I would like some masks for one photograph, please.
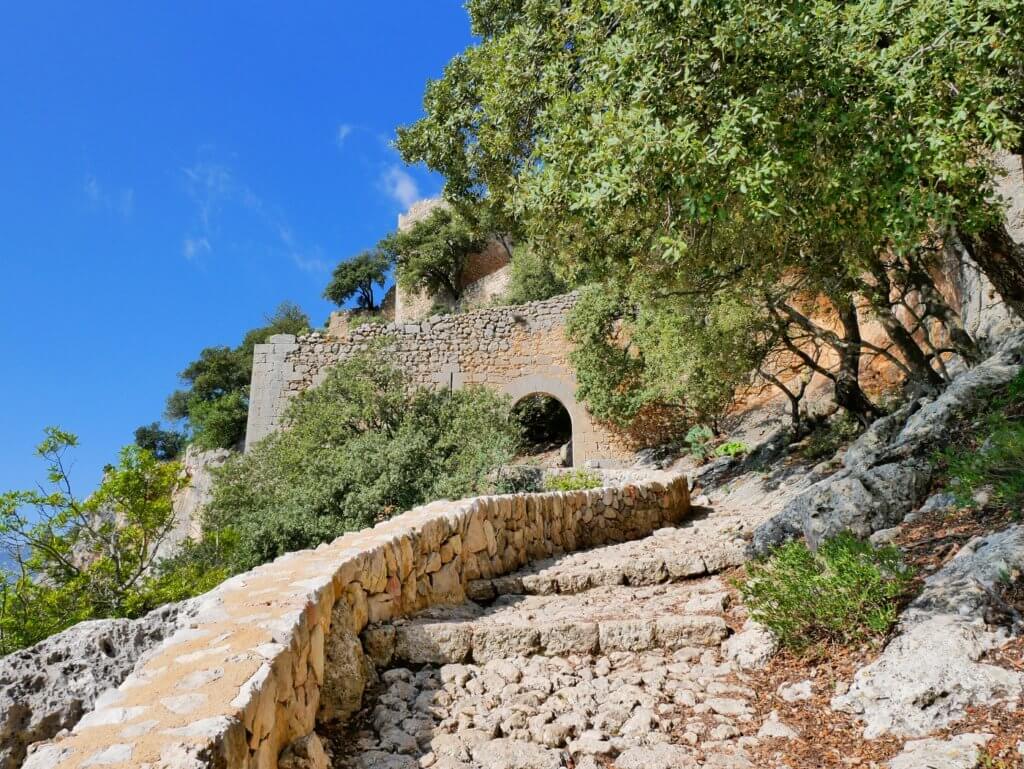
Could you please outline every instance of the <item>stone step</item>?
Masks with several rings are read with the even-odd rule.
[[[658,530],[651,536],[641,540],[603,547],[598,551],[584,551],[538,562],[511,575],[471,581],[467,587],[467,595],[472,600],[485,603],[505,595],[534,595],[577,594],[599,587],[620,586],[645,586],[696,579],[744,563],[746,542],[719,519],[704,524]]]
[[[363,646],[379,669],[396,664],[445,664],[471,661],[481,664],[503,658],[537,655],[552,656],[585,655],[614,652],[640,652],[658,649],[672,651],[687,647],[717,647],[730,633],[724,619],[716,613],[727,609],[729,595],[720,581],[713,579],[698,585],[662,585],[645,587],[603,586],[582,593],[550,596],[504,595],[486,608],[473,603],[430,610],[410,620],[369,627],[363,634]]]

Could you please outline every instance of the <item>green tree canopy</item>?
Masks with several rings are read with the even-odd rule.
[[[460,298],[463,289],[461,277],[469,256],[482,250],[488,240],[465,215],[447,207],[439,207],[406,231],[392,233],[381,241],[377,248],[396,264],[396,278],[400,286],[407,290],[425,290],[431,293],[444,293],[456,300]]]
[[[233,447],[244,439],[247,418],[253,354],[255,345],[276,334],[302,334],[309,330],[309,319],[295,304],[283,303],[267,320],[266,325],[249,331],[237,347],[217,346],[202,349],[198,359],[190,363],[179,376],[187,387],[173,392],[168,398],[164,415],[171,420],[186,420],[191,431],[193,441],[202,448]]]
[[[135,445],[153,454],[157,459],[166,461],[176,459],[184,449],[186,442],[186,437],[183,433],[173,430],[163,429],[158,421],[147,425],[140,426],[134,432]]]
[[[955,227],[986,244],[1002,224],[992,194],[993,150],[1020,146],[1024,98],[1019,84],[1024,63],[1024,13],[1020,0],[861,2],[696,2],[612,0],[513,2],[470,0],[468,7],[475,31],[483,40],[450,62],[443,77],[427,86],[425,118],[399,132],[398,146],[408,162],[423,161],[446,176],[446,195],[455,201],[484,201],[517,218],[530,238],[577,264],[611,268],[651,253],[683,270],[706,266],[704,242],[725,221],[786,227],[786,243],[775,243],[778,257],[798,263],[827,258],[835,271],[862,269],[861,260],[882,248],[913,249],[928,232]],[[1007,284],[1022,255],[1014,249],[1002,255],[1004,271],[981,255],[978,261],[1011,302],[1024,287]]]
[[[374,297],[374,287],[383,285],[392,263],[390,256],[379,248],[369,251],[365,251],[350,259],[340,262],[335,269],[331,281],[325,290],[324,297],[341,306],[355,295],[357,301],[356,307],[361,310],[371,311],[377,309]]]
[[[48,463],[48,488],[0,493],[0,547],[13,567],[3,571],[0,583],[0,655],[31,644],[80,621],[98,617],[135,616],[150,607],[145,596],[158,548],[173,524],[171,495],[179,470],[177,463],[159,461],[149,452],[134,445],[122,449],[117,466],[108,467],[99,488],[85,500],[74,494],[67,472],[67,453],[78,444],[75,435],[50,427],[36,453]]]
[[[1020,147],[1024,115],[1024,2],[1013,0],[875,2],[728,0],[717,2],[598,0],[470,0],[467,5],[479,42],[455,58],[425,92],[425,118],[399,131],[398,146],[408,162],[423,162],[446,177],[445,195],[456,207],[489,206],[515,222],[529,247],[558,261],[554,272],[572,284],[584,277],[626,297],[623,319],[632,327],[630,356],[610,354],[594,313],[578,330],[590,343],[589,400],[651,399],[682,374],[686,355],[735,325],[724,308],[746,306],[758,332],[747,345],[731,330],[729,346],[740,343],[756,359],[774,349],[765,339],[795,355],[826,346],[839,360],[830,368],[808,354],[804,364],[834,381],[837,399],[863,422],[878,413],[857,382],[862,354],[887,356],[918,388],[933,389],[944,381],[940,345],[920,340],[931,319],[902,324],[900,297],[916,290],[937,296],[928,276],[937,263],[935,243],[957,233],[1010,305],[1024,315],[1024,251],[1009,240],[994,187],[996,151]],[[860,336],[861,315],[878,317],[897,351],[871,348]],[[800,306],[821,295],[836,318],[839,332],[815,324]],[[735,378],[729,360],[720,359],[704,380]],[[970,346],[946,307],[939,311],[969,355]]]

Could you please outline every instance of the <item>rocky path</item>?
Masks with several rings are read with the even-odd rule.
[[[740,665],[759,655],[757,639],[730,631],[743,625],[742,608],[731,606],[728,585],[717,573],[742,562],[746,535],[803,484],[769,484],[769,479],[753,475],[740,478],[711,499],[716,507],[700,509],[680,528],[659,530],[645,539],[574,554],[536,564],[515,575],[472,583],[467,605],[432,610],[406,621],[368,629],[362,639],[381,677],[343,733],[324,734],[338,769],[539,769],[616,767],[626,769],[753,768],[749,752],[762,725],[751,706],[756,698]],[[755,507],[745,503],[756,492],[764,504]]]

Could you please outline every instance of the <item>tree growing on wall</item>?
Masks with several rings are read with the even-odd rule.
[[[469,256],[482,250],[488,239],[466,216],[446,207],[439,207],[423,220],[416,223],[408,230],[395,232],[384,238],[378,246],[379,250],[396,264],[396,278],[400,287],[407,290],[424,290],[430,293],[443,293],[455,300],[460,298],[463,290],[462,275]]]
[[[358,310],[373,311],[377,308],[374,296],[374,288],[384,284],[388,272],[392,265],[391,257],[381,249],[376,249],[369,251],[365,251],[350,259],[340,262],[335,269],[331,280],[324,292],[324,297],[340,306],[355,296],[356,306]]]

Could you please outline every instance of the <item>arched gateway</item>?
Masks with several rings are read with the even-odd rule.
[[[282,334],[255,348],[246,448],[278,428],[288,399],[321,381],[331,365],[383,338],[388,339],[389,357],[418,384],[456,388],[477,384],[508,394],[514,402],[533,394],[547,394],[559,400],[571,417],[574,465],[608,466],[621,465],[641,444],[635,437],[596,421],[575,397],[576,379],[569,359],[570,347],[564,332],[566,315],[577,299],[574,293],[539,302],[516,306],[486,308],[454,315],[434,316],[417,323],[366,324],[334,336],[316,332],[300,338]]]

